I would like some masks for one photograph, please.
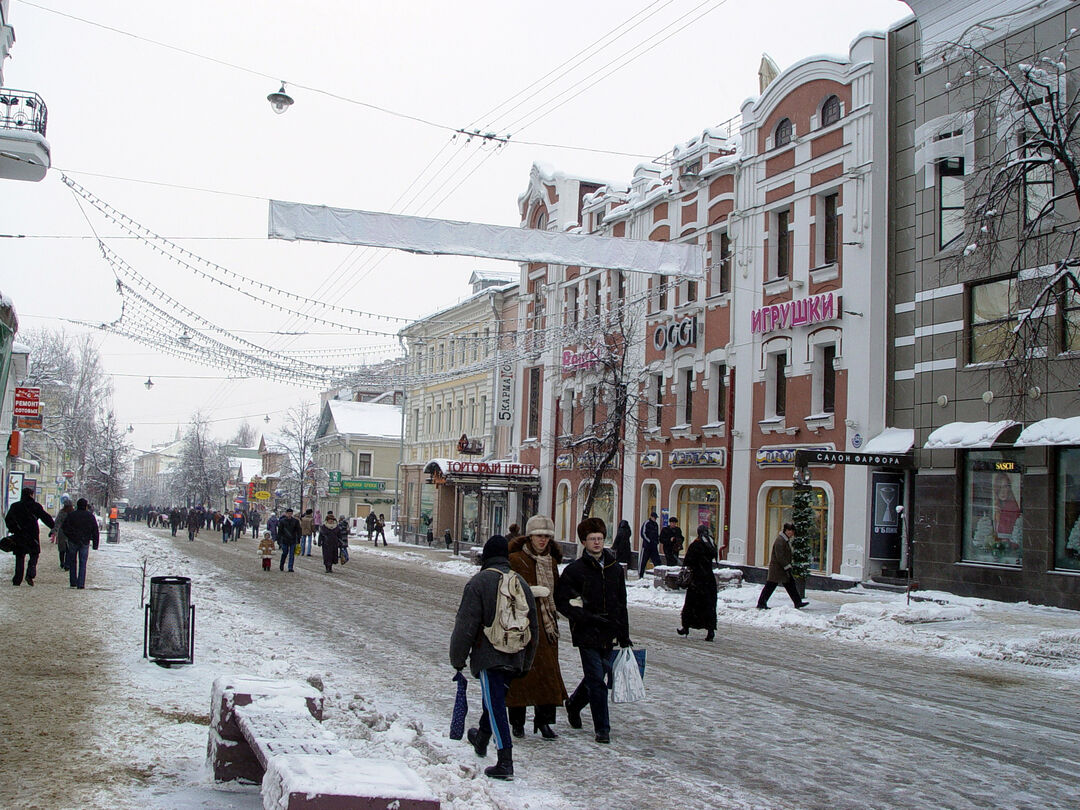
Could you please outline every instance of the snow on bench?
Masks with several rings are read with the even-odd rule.
[[[380,810],[393,806],[399,810],[438,810],[440,802],[405,763],[356,757],[322,724],[323,700],[321,692],[305,682],[253,678],[219,678],[214,681],[208,755],[217,781],[261,782],[264,809],[271,810]]]

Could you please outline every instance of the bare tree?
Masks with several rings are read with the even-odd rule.
[[[319,478],[308,468],[314,468],[313,456],[314,444],[319,424],[319,411],[309,403],[305,402],[288,410],[285,415],[278,436],[281,443],[280,449],[284,457],[280,478],[280,485],[290,499],[295,498],[302,514],[304,510],[304,495],[309,494],[313,499]]]
[[[127,438],[125,430],[118,424],[113,412],[110,410],[100,415],[96,427],[96,437],[87,449],[86,457],[85,478],[83,482],[83,490],[90,499],[106,508],[110,506],[113,500],[123,494],[124,484],[127,478],[132,447]]]
[[[1080,84],[1066,66],[1078,37],[1074,28],[1049,52],[1032,54],[1030,36],[984,46],[952,43],[941,56],[952,63],[942,74],[943,88],[962,109],[955,117],[956,126],[945,125],[938,141],[972,128],[975,166],[953,165],[964,172],[958,184],[961,217],[966,207],[962,237],[956,237],[956,259],[942,265],[951,282],[994,281],[972,287],[969,361],[998,363],[1012,395],[1009,409],[1015,418],[1025,419],[1027,405],[1046,389],[1073,388],[1080,366],[1074,357],[1058,357],[1062,350],[1080,351],[1080,241]]]
[[[174,500],[191,505],[203,504],[213,509],[218,503],[227,509],[226,488],[228,477],[228,459],[221,444],[212,439],[209,432],[209,423],[201,412],[196,412],[184,435],[179,455],[170,475],[171,479],[170,489]]]
[[[249,422],[245,420],[238,428],[230,443],[238,447],[245,448],[250,448],[257,445],[258,434],[254,426]]]

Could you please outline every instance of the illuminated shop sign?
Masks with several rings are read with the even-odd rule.
[[[692,316],[673,323],[669,325],[660,325],[656,327],[653,336],[654,347],[659,351],[665,351],[668,347],[681,348],[696,345],[698,335],[697,316]]]

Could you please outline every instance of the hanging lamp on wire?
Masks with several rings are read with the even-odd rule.
[[[267,98],[273,110],[277,114],[284,114],[294,102],[293,98],[285,92],[285,83],[282,81],[279,91],[268,94]]]

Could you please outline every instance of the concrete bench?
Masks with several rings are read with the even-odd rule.
[[[254,678],[219,678],[214,683],[208,753],[216,781],[261,783],[264,809],[275,810],[384,810],[391,805],[401,810],[438,810],[440,802],[408,765],[391,760],[357,757],[327,729],[322,726],[323,699],[320,691],[303,682]]]
[[[679,590],[678,579],[681,566],[656,566],[652,569],[653,577],[653,587],[668,590]],[[720,568],[714,570],[718,590],[733,587],[741,588],[743,578],[743,574],[741,570],[730,568]]]

